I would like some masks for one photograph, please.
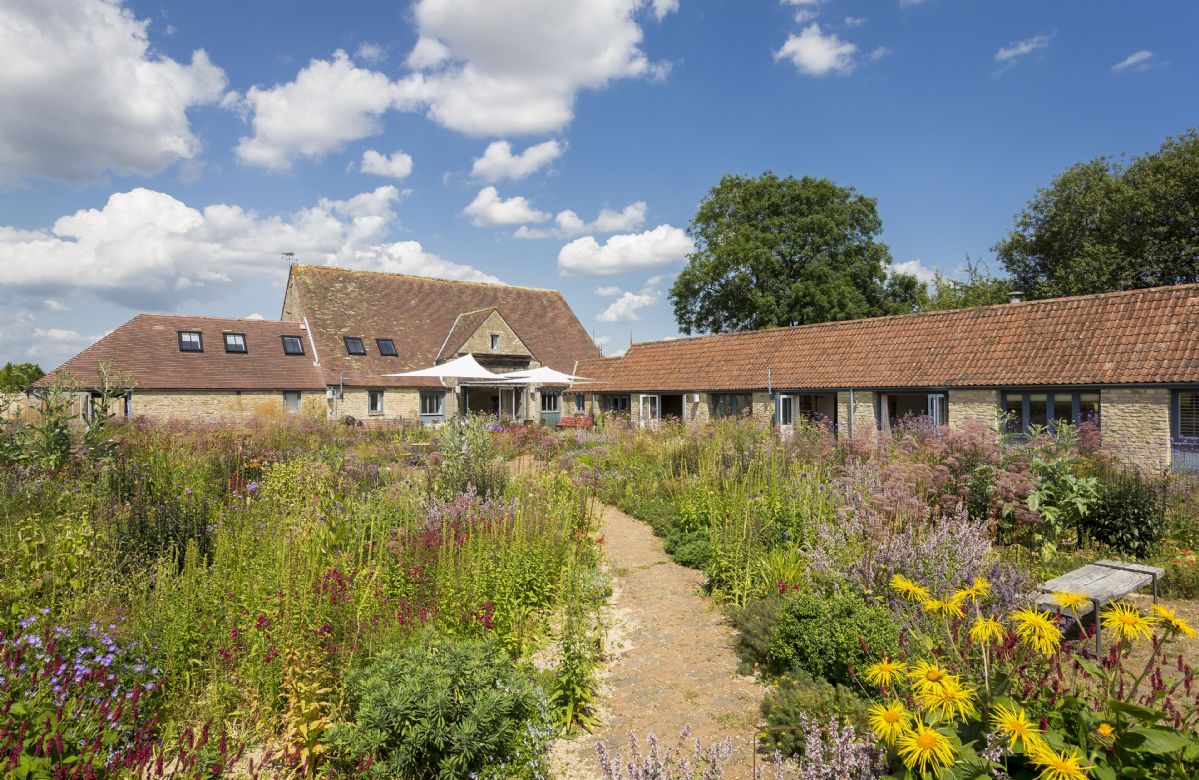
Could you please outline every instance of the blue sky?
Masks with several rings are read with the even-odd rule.
[[[44,0],[0,9],[0,360],[35,360],[48,369],[141,310],[278,317],[286,270],[279,253],[292,250],[300,261],[559,288],[610,355],[628,343],[677,333],[665,294],[690,245],[684,231],[702,195],[727,172],[826,176],[878,199],[894,262],[907,270],[956,272],[967,255],[986,260],[1024,202],[1069,164],[1098,155],[1139,154],[1199,122],[1199,54],[1193,44],[1199,5],[1191,2],[968,2],[964,0],[433,0],[366,2]]]

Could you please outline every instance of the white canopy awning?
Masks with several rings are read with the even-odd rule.
[[[452,360],[426,368],[406,372],[383,375],[389,377],[430,377],[443,379],[485,380],[502,381],[506,375],[495,374],[478,363],[471,353]]]
[[[586,378],[564,373],[547,366],[543,366],[535,369],[512,372],[503,374],[503,379],[514,384],[528,384],[535,385],[556,384],[567,385],[579,382],[591,381]]]

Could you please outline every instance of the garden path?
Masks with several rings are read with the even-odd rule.
[[[602,741],[611,753],[626,749],[628,732],[633,732],[645,750],[647,732],[655,732],[664,746],[675,744],[682,729],[689,724],[705,746],[730,736],[735,750],[724,777],[738,779],[752,777],[753,745],[759,719],[759,706],[766,690],[751,677],[738,674],[738,660],[733,648],[735,631],[712,601],[702,594],[703,573],[673,563],[647,525],[610,506],[599,505],[604,546],[613,576],[613,592],[606,613],[608,662],[603,669],[598,712],[601,720],[594,732],[558,742],[552,759],[557,780],[593,780],[599,776],[596,745]]]

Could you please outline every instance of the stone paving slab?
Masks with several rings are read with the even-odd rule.
[[[633,732],[644,747],[647,731],[654,731],[663,745],[674,745],[682,729],[689,724],[705,746],[730,736],[735,750],[725,777],[734,780],[752,777],[754,735],[760,722],[759,707],[766,690],[752,678],[737,673],[738,660],[733,649],[735,631],[712,601],[702,594],[703,573],[674,564],[647,525],[607,505],[601,515],[604,546],[613,575],[613,594],[606,611],[608,664],[604,667],[598,710],[601,721],[593,733],[558,742],[551,760],[556,780],[593,780],[599,776],[596,746],[601,740],[612,753],[625,749],[628,731]]]

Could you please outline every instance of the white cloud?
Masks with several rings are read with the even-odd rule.
[[[429,253],[416,241],[388,242],[388,237],[399,221],[392,208],[403,194],[390,184],[345,200],[321,199],[316,205],[285,215],[265,215],[230,204],[213,204],[197,210],[165,193],[140,188],[112,195],[102,208],[83,210],[59,218],[50,228],[29,231],[0,225],[0,288],[14,295],[86,295],[138,309],[169,310],[185,300],[208,298],[231,290],[253,278],[280,277],[285,270],[278,259],[280,251],[293,251],[301,261],[493,282],[495,277]]]
[[[53,299],[45,299],[42,304],[49,310],[57,312],[63,312],[70,311],[70,308],[60,302]]]
[[[422,70],[435,67],[449,58],[450,54],[448,47],[436,39],[424,37],[420,37],[412,51],[406,59],[406,65],[415,70]]]
[[[850,28],[863,26],[868,20],[864,17],[858,17],[846,16],[843,20],[844,25]]]
[[[929,0],[899,0],[899,6],[902,8],[909,8],[919,6],[925,4]]]
[[[912,275],[925,282],[932,282],[934,279],[935,270],[923,264],[920,258],[892,265],[892,271],[895,273],[902,273]]]
[[[1146,50],[1139,50],[1129,55],[1110,69],[1115,72],[1121,72],[1131,68],[1140,70],[1149,67],[1149,60],[1154,56],[1153,52]]]
[[[555,227],[547,229],[536,229],[523,225],[514,233],[514,237],[528,239],[541,239],[554,237],[567,238],[585,233],[612,233],[634,229],[644,224],[648,205],[643,201],[638,201],[628,205],[619,212],[606,208],[602,209],[594,221],[586,223],[572,210],[567,209],[559,212],[555,217]]]
[[[565,150],[565,144],[553,139],[527,148],[519,154],[513,154],[511,144],[502,140],[490,143],[482,156],[473,160],[472,175],[487,181],[494,182],[504,179],[520,180],[548,165],[561,156]]]
[[[825,0],[781,0],[782,4],[797,7],[794,18],[795,24],[804,24],[817,18],[820,14],[820,7],[824,4]]]
[[[585,2],[564,2],[560,0],[417,0],[412,10],[420,40],[407,60],[410,67],[420,70],[400,82],[403,97],[425,107],[430,118],[446,127],[472,135],[497,135],[556,132],[571,121],[577,92],[586,89],[601,89],[617,79],[661,76],[663,69],[654,65],[641,49],[643,33],[634,16],[648,0],[589,0]],[[654,15],[672,10],[673,1],[654,4]]]
[[[403,179],[412,173],[413,163],[411,156],[401,151],[397,151],[389,156],[372,149],[368,149],[364,152],[360,166],[362,171],[366,173],[398,179]]]
[[[550,219],[550,214],[535,209],[524,196],[515,196],[506,200],[501,197],[495,187],[489,186],[482,189],[471,203],[463,210],[464,214],[470,217],[474,225],[480,227],[492,227],[533,222],[542,222]]]
[[[622,292],[621,288],[617,286],[602,286],[595,289],[596,294],[602,297],[610,297],[618,295]]]
[[[255,312],[246,316],[245,319],[252,320],[265,320],[265,317],[261,313]]]
[[[357,61],[375,65],[379,64],[386,60],[387,56],[386,50],[380,45],[370,42],[362,42],[357,48],[355,52],[354,57]]]
[[[664,277],[659,275],[649,279],[640,292],[622,291],[618,288],[600,288],[597,293],[603,290],[619,297],[606,307],[597,317],[597,321],[608,323],[622,323],[640,320],[639,311],[657,303],[661,297],[658,288]]]
[[[659,300],[656,294],[636,293],[626,291],[618,299],[614,301],[597,316],[597,321],[608,323],[620,323],[640,320],[639,311],[653,305]]]
[[[95,181],[106,172],[153,175],[173,163],[195,157],[202,145],[190,128],[187,112],[192,107],[218,102],[226,86],[226,77],[202,49],[194,51],[188,65],[153,52],[147,35],[148,20],[140,20],[116,0],[40,0],[0,3],[0,153],[0,182],[15,183],[27,177],[46,177],[75,185]]]
[[[1052,36],[1045,34],[1041,34],[1027,39],[1014,42],[998,50],[994,58],[996,62],[1004,63],[1010,66],[1020,59],[1038,51],[1047,49]]]
[[[560,250],[558,261],[559,272],[563,275],[596,276],[613,275],[633,271],[665,266],[683,259],[693,248],[693,243],[682,229],[664,224],[643,233],[614,235],[601,245],[591,236],[582,237],[571,242]]]
[[[878,46],[869,53],[868,58],[871,61],[876,61],[891,54],[892,50],[886,46]]]
[[[653,0],[652,5],[654,15],[656,19],[660,21],[667,15],[678,10],[679,6],[679,0]]]
[[[842,74],[851,73],[855,66],[853,56],[857,51],[857,45],[840,39],[835,33],[822,34],[819,24],[813,23],[803,29],[799,35],[791,34],[774,56],[776,60],[789,59],[801,73],[816,76],[824,76],[831,73]]]
[[[613,337],[605,335],[597,336],[593,339],[597,347],[600,348],[601,352],[611,343]]]
[[[355,65],[344,51],[337,50],[331,60],[314,59],[298,73],[294,81],[266,89],[251,87],[242,103],[252,116],[253,136],[241,138],[235,152],[242,162],[274,170],[287,170],[298,156],[319,159],[331,151],[340,149],[348,142],[380,133],[380,117],[396,100],[396,89],[385,75]]]

